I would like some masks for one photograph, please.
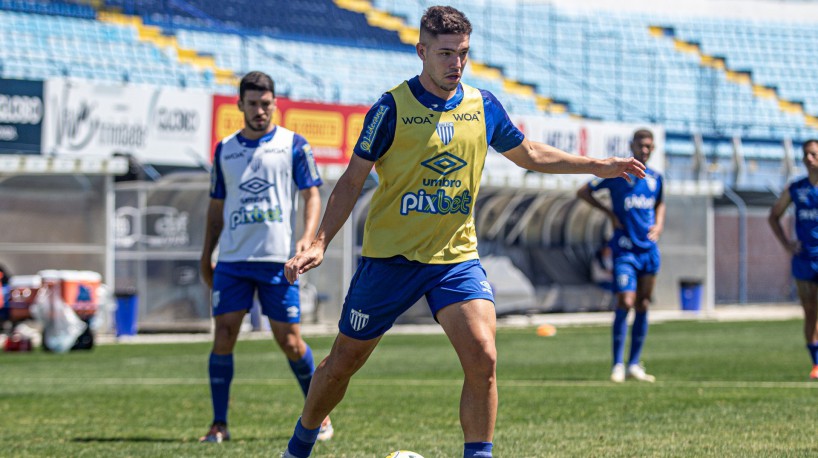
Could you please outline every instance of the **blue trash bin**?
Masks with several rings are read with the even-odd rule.
[[[138,308],[138,296],[134,293],[116,293],[117,308],[115,314],[116,337],[127,336],[133,336],[137,334]]]
[[[680,279],[680,297],[681,309],[687,311],[701,311],[702,284],[703,282],[699,279]]]

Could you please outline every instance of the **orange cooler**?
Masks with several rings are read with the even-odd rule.
[[[59,294],[63,301],[75,311],[79,317],[85,319],[89,318],[95,314],[98,308],[98,300],[97,291],[101,283],[102,278],[99,273],[91,271],[60,270],[58,271],[41,271],[40,274],[43,279],[43,284],[49,286],[59,288],[54,292]]]

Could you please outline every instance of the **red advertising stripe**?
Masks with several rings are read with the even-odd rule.
[[[277,109],[274,122],[294,131],[306,138],[312,146],[316,161],[320,164],[346,164],[363,125],[363,120],[368,108],[364,106],[344,105],[294,101],[284,98],[277,98]],[[214,95],[213,104],[212,143],[213,148],[223,138],[242,128],[244,124],[243,117],[237,106],[237,96]]]

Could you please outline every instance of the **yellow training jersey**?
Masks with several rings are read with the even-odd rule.
[[[433,264],[457,263],[478,258],[476,234],[473,213],[488,147],[483,99],[479,90],[463,84],[463,100],[456,108],[441,112],[430,110],[415,98],[406,81],[390,91],[395,103],[396,121],[394,138],[390,148],[374,163],[380,182],[373,196],[365,226],[362,255],[375,258],[387,258],[400,255],[410,260]]]

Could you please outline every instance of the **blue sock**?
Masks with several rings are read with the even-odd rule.
[[[464,458],[491,458],[493,445],[491,442],[473,442],[469,443],[464,443]]]
[[[308,458],[317,439],[318,434],[320,430],[320,426],[313,430],[309,430],[303,427],[301,423],[301,418],[298,419],[293,435],[288,444],[289,453],[298,458]]]
[[[624,349],[627,331],[627,323],[628,309],[617,308],[615,311],[615,317],[612,329],[613,341],[613,360],[614,364],[622,364],[624,360]]]
[[[807,348],[809,352],[812,359],[813,365],[818,365],[818,342],[815,342],[807,344]]]
[[[218,355],[211,353],[209,360],[209,372],[212,402],[214,414],[214,422],[220,422],[227,423],[227,416],[229,397],[229,392],[234,372],[233,354],[223,355]]]
[[[314,364],[313,355],[310,347],[307,344],[305,353],[301,359],[297,361],[292,361],[288,360],[290,366],[298,381],[305,396],[307,395],[310,384],[314,371]]]
[[[642,350],[648,331],[647,311],[643,312],[636,312],[632,327],[631,338],[631,346],[629,364],[639,364]]]

